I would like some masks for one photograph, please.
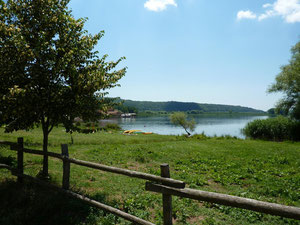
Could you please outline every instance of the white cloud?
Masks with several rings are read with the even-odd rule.
[[[262,6],[266,11],[258,16],[258,20],[260,21],[269,18],[273,17],[278,16],[282,17],[287,23],[291,23],[300,22],[300,0],[276,0],[273,4],[269,3],[265,4]],[[250,18],[248,19],[252,19],[254,18]]]
[[[289,23],[300,22],[300,1],[298,0],[277,0],[273,5],[273,11],[277,14],[281,16],[285,19],[285,21]]]
[[[144,7],[149,10],[152,11],[159,12],[157,11],[162,11],[166,9],[168,5],[171,5],[177,7],[177,2],[176,4],[175,0],[148,0],[148,1],[144,3]]]
[[[245,11],[242,10],[237,13],[237,18],[238,20],[245,19],[255,19],[257,17],[256,14],[255,15],[252,11],[246,10],[248,11]]]
[[[259,14],[258,20],[260,21],[267,18],[274,16],[274,11],[272,10],[267,10],[266,12],[260,15]]]
[[[264,3],[263,8],[267,8],[272,6],[272,4],[268,3],[266,4],[265,5]]]

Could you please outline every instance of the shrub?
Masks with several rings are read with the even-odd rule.
[[[295,141],[299,141],[300,139],[300,122],[298,121],[292,120],[288,118],[281,116],[277,116],[279,117],[264,119],[265,120],[260,119],[249,122],[243,130],[243,134],[247,137],[255,139],[271,140],[276,141],[291,140]]]
[[[235,140],[240,139],[236,136],[226,135],[223,135],[215,137],[216,139],[223,140]]]
[[[95,132],[95,130],[90,129],[86,128],[88,129],[78,129],[78,132],[81,133],[87,134]]]
[[[204,132],[200,133],[202,134],[196,134],[191,136],[191,138],[199,140],[206,140],[210,138],[211,137],[206,136]]]
[[[107,123],[104,128],[106,130],[121,130],[121,128],[118,124],[114,123]]]

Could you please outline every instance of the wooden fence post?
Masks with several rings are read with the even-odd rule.
[[[163,204],[163,217],[164,225],[172,225],[172,196],[167,194],[163,194],[162,196]],[[169,165],[167,164],[162,164],[160,165],[161,171],[161,176],[166,178],[170,178],[170,174]]]
[[[23,147],[24,149],[23,138],[24,137],[19,137],[17,140],[18,144],[17,161],[17,168],[18,174],[24,175],[23,174],[24,170],[23,166],[24,156]],[[18,176],[17,180],[20,184],[21,183],[23,182],[23,178],[20,176]]]
[[[69,188],[70,169],[69,155],[68,150],[68,146],[67,144],[63,144],[62,143],[61,148],[63,159],[63,176],[62,185],[63,189],[68,190]]]

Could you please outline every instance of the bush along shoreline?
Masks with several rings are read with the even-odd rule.
[[[277,116],[279,117],[264,119],[258,119],[248,123],[244,129],[242,131],[245,136],[252,139],[258,139],[276,141],[283,141],[287,140],[294,141],[300,141],[300,121],[295,120],[285,117],[281,116]]]
[[[100,131],[121,131],[122,129],[118,124],[114,123],[107,123],[104,125],[102,125],[102,126],[97,123],[93,123],[89,122],[85,123],[84,122],[80,123],[81,122],[76,122],[74,125],[74,129],[73,129],[75,132],[82,133],[86,134],[93,133]]]

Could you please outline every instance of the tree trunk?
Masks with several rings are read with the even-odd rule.
[[[188,135],[189,137],[191,135],[186,128],[184,128]]]
[[[74,140],[72,134],[74,132],[70,131],[71,141],[71,145],[75,144],[74,143]]]
[[[46,155],[48,148],[47,149],[48,145],[48,134],[49,136],[48,127],[44,125],[43,126],[43,151],[45,154],[43,157],[43,168],[42,173],[43,177],[47,178],[49,176],[48,171],[48,156]]]

